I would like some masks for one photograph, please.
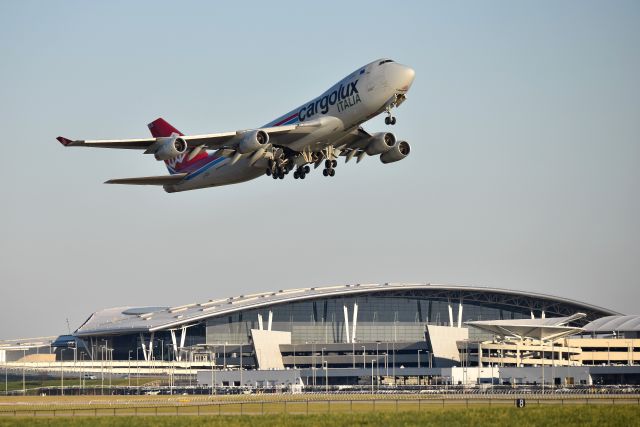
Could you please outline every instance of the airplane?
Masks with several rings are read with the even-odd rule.
[[[334,177],[338,158],[344,155],[346,163],[355,157],[358,164],[365,156],[379,156],[382,163],[386,164],[405,159],[410,154],[410,145],[405,141],[398,141],[392,132],[367,133],[360,125],[379,114],[386,113],[385,124],[393,125],[397,122],[391,111],[403,103],[415,77],[415,70],[387,58],[383,58],[358,68],[319,96],[259,128],[212,134],[185,135],[160,117],[148,125],[152,138],[112,140],[72,140],[61,136],[56,139],[66,147],[76,146],[143,150],[143,154],[153,154],[156,160],[165,162],[170,175],[114,179],[104,182],[109,184],[160,185],[169,193],[245,182],[267,174],[275,179],[283,179],[291,170],[295,179],[304,179],[311,171],[310,164],[316,168],[324,162],[323,176]]]

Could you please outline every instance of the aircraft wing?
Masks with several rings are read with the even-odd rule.
[[[112,179],[105,182],[107,184],[118,184],[141,185],[159,185],[176,184],[180,182],[184,178],[189,174],[185,173],[179,173],[179,174],[156,176]]]
[[[127,139],[117,140],[73,140],[60,136],[56,139],[64,146],[75,146],[109,148],[130,149],[146,150],[156,142],[156,138]],[[224,148],[235,148],[228,145],[242,131],[234,132],[197,135],[185,135],[179,137],[186,141],[189,147],[194,147],[203,146],[207,149],[214,150]],[[309,123],[263,128],[259,129],[268,133],[272,144],[279,145],[285,145],[293,139],[297,139],[309,132],[306,128],[312,128],[315,124]]]

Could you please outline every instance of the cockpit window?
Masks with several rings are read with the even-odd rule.
[[[381,65],[385,63],[395,62],[392,60],[388,59],[386,60],[381,61],[380,60],[379,65]]]

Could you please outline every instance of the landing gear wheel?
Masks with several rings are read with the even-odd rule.
[[[301,173],[300,175],[300,179],[305,179],[306,174],[305,173]]]
[[[329,174],[328,169],[324,169],[323,172],[323,176],[327,177]]]
[[[385,117],[385,123],[386,125],[390,125],[391,124],[391,120],[390,117]]]
[[[298,179],[300,175],[299,175],[298,171],[295,171],[293,175],[294,179]]]
[[[328,170],[329,176],[333,177],[335,174],[335,169],[330,169]]]
[[[395,117],[391,117],[390,122],[391,125],[395,125],[396,123],[396,119]]]
[[[304,172],[305,174],[310,173],[310,167],[307,165],[305,165],[304,168]]]
[[[332,168],[338,167],[337,166],[337,160],[332,160]]]
[[[334,165],[333,164],[332,160],[326,160],[325,163],[325,168],[329,169],[330,168]]]
[[[266,169],[266,174],[267,176],[271,176],[272,174],[272,173],[271,169],[267,168],[269,169]]]

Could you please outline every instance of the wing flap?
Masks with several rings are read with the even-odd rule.
[[[183,180],[183,178],[189,174],[184,173],[170,175],[158,176],[141,177],[127,178],[111,179],[105,182],[105,184],[116,184],[139,185],[159,185],[176,184]]]

